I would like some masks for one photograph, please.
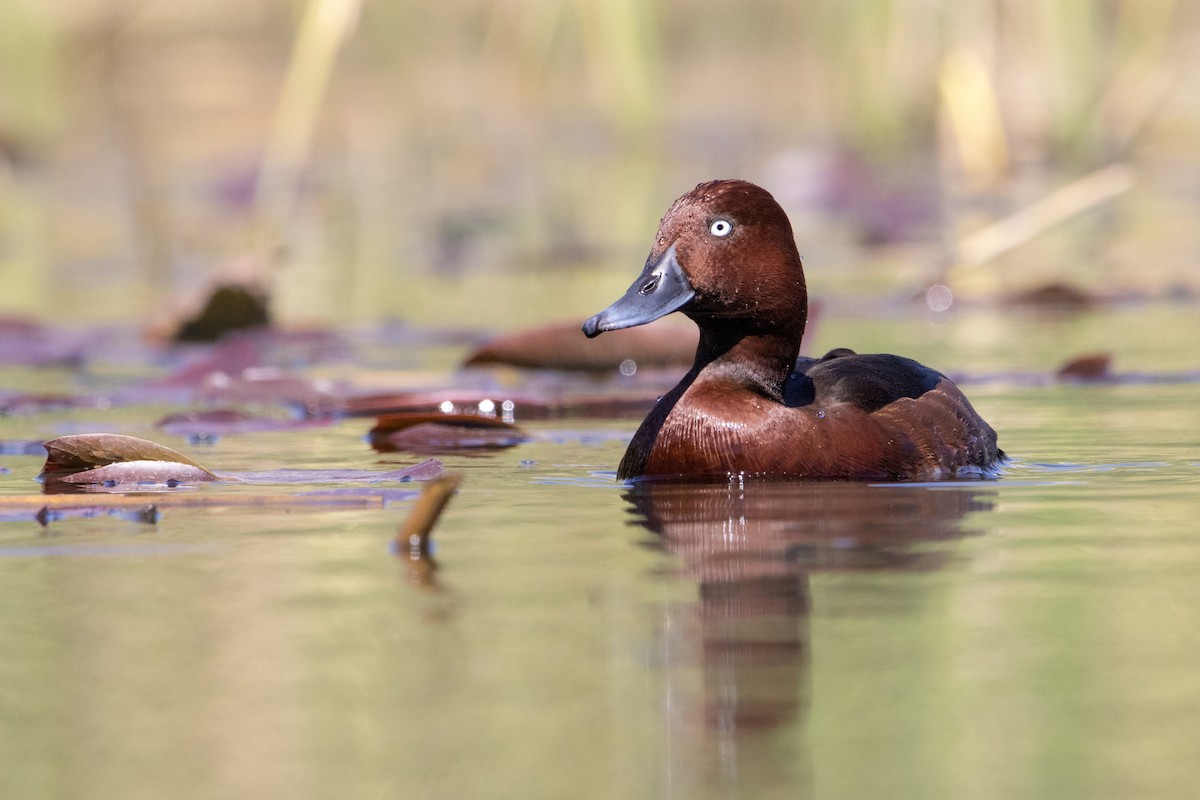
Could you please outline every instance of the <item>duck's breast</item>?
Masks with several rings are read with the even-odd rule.
[[[901,478],[909,463],[920,457],[905,437],[896,436],[879,420],[851,404],[837,403],[826,406],[789,407],[748,391],[729,391],[710,386],[693,386],[668,413],[657,431],[640,475],[718,475],[738,472],[804,478]]]
[[[780,403],[738,385],[701,378],[676,395],[664,398],[639,431],[622,466],[622,478],[640,475],[717,475],[740,472],[803,478],[860,479],[935,479],[991,469],[1002,457],[993,431],[948,378],[911,360],[857,355],[872,369],[852,370],[849,363],[832,369],[811,363],[805,397],[789,392],[789,403]]]

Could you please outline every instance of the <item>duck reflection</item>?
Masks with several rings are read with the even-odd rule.
[[[745,761],[765,756],[739,744],[803,717],[808,708],[810,651],[808,617],[810,606],[809,573],[821,570],[925,570],[941,568],[952,554],[929,544],[967,535],[963,523],[970,513],[993,509],[994,490],[982,483],[896,484],[757,482],[732,478],[728,484],[705,485],[650,481],[633,485],[624,495],[638,523],[656,535],[650,544],[677,557],[680,572],[699,586],[698,602],[666,607],[660,646],[667,675],[666,703],[674,761],[687,759],[689,773],[701,766],[727,780],[747,771],[798,768],[772,759],[753,767]]]

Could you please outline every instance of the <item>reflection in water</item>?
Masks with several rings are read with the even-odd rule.
[[[981,483],[904,484],[790,483],[732,480],[727,484],[638,483],[624,495],[639,523],[656,534],[655,545],[680,558],[682,573],[699,584],[699,602],[667,608],[662,628],[671,772],[696,773],[686,781],[668,775],[669,783],[716,780],[725,784],[739,783],[754,773],[753,786],[774,782],[761,770],[804,770],[804,766],[766,755],[767,747],[751,745],[805,714],[809,699],[808,573],[815,570],[922,570],[939,568],[948,556],[945,549],[921,546],[966,535],[962,523],[969,512],[991,510],[994,490]]]

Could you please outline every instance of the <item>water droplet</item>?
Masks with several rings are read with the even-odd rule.
[[[448,400],[446,400],[439,404],[439,410],[443,413],[449,414],[454,412],[455,408],[454,403]]]
[[[937,284],[929,288],[926,293],[925,298],[927,306],[932,310],[936,312],[940,312],[948,310],[953,304],[954,300],[954,295],[952,290],[948,286]]]
[[[620,363],[619,368],[620,373],[625,376],[631,376],[635,374],[637,370],[637,363],[632,359],[625,359]]]
[[[485,398],[478,403],[478,409],[480,413],[487,415],[495,414],[495,403],[491,400]]]
[[[822,409],[817,411],[817,418],[820,419],[824,419],[826,415],[825,411]]]

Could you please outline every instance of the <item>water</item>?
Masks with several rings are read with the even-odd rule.
[[[945,367],[976,365],[968,393],[1015,459],[1000,481],[918,485],[746,484],[697,488],[621,486],[611,476],[635,422],[580,420],[529,423],[533,442],[486,455],[442,457],[465,481],[434,531],[438,568],[430,575],[394,556],[390,542],[411,503],[401,500],[381,508],[163,507],[152,524],[127,515],[64,516],[45,525],[9,513],[0,524],[0,796],[41,798],[392,797],[773,798],[777,797],[1174,798],[1200,795],[1200,539],[1196,530],[1200,476],[1200,383],[1151,381],[1074,387],[995,376],[1053,365],[1057,341],[1080,343],[1119,322],[1162,327],[1125,337],[1116,368],[1164,373],[1195,367],[1193,309],[1105,312],[1074,322],[1014,319],[1002,347],[979,347],[996,326],[977,316],[933,327],[921,319],[898,319],[888,334],[900,348]],[[362,442],[368,420],[344,420],[319,429],[229,436],[203,448],[148,427],[163,408],[49,412],[6,419],[4,438],[52,436],[104,423],[178,447],[221,474],[285,467],[391,469],[420,457],[374,454]],[[0,494],[36,493],[39,456],[4,455]],[[8,385],[70,387],[82,378],[53,370],[10,374]],[[201,494],[251,495],[262,487],[204,486]]]

